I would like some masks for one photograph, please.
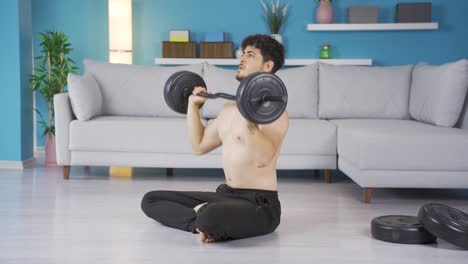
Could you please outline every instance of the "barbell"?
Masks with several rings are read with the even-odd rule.
[[[267,124],[272,122],[279,118],[286,109],[288,98],[286,87],[279,77],[271,73],[258,72],[250,75],[243,79],[238,86],[236,96],[224,93],[199,93],[196,95],[210,99],[222,98],[230,100],[236,101],[239,111],[244,118],[256,124]],[[206,85],[202,77],[195,73],[188,71],[180,71],[169,77],[164,86],[164,97],[167,104],[172,110],[179,113],[186,114],[188,107],[188,101],[190,96],[195,87],[201,86],[206,88]]]

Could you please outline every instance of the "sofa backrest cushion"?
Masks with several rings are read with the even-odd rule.
[[[436,66],[425,63],[421,63],[415,66],[413,73],[410,97],[410,116],[416,120],[439,126],[449,127],[453,127],[459,119],[464,104],[468,86],[468,59],[463,59],[458,61]]]
[[[178,71],[187,70],[202,75],[202,64],[184,66],[168,67],[134,65],[120,64],[113,64],[85,59],[84,62],[85,73],[91,73],[96,80],[101,90],[103,104],[102,109],[103,115],[138,116],[145,116],[176,117],[185,118],[185,115],[174,112],[165,103],[163,91],[165,83],[170,76]]]
[[[70,72],[67,77],[68,90],[71,104],[73,112],[79,121],[86,121],[92,118],[97,116],[102,115],[102,97],[100,89],[96,81],[93,76],[89,72],[82,76],[76,75]]]
[[[350,118],[371,118],[394,119],[409,119],[409,93],[411,82],[412,65],[379,67],[377,66],[352,66],[332,65],[324,63],[319,63],[319,117],[323,119]]]
[[[288,92],[288,102],[287,109],[289,118],[299,118],[318,119],[318,64],[313,64],[307,66],[280,70],[276,73],[282,80],[286,87]],[[235,95],[239,84],[236,78],[237,70],[224,69],[213,65],[204,64],[204,79],[209,93],[213,93],[222,92]],[[220,99],[214,100],[207,100],[202,108],[202,116],[205,118],[215,118],[221,110],[226,102],[226,100]]]
[[[203,65],[203,76],[206,86],[208,93],[218,93],[220,92],[235,95],[240,82],[236,78],[237,71],[235,70],[226,69],[205,63]],[[218,114],[222,109],[227,100],[219,98],[217,99],[210,99],[205,102],[202,107],[201,112],[203,118],[211,119],[216,118]]]
[[[306,66],[279,70],[276,74],[281,78],[287,88],[288,96],[288,102],[287,109],[289,118],[318,119],[318,64],[314,63]]]

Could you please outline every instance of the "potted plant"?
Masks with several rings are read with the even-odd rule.
[[[288,13],[287,14],[288,8],[288,4],[281,4],[279,0],[274,3],[272,0],[268,6],[263,0],[261,0],[261,3],[265,14],[264,18],[271,33],[271,36],[277,40],[278,42],[282,43],[282,38],[280,34],[279,35],[280,31],[286,22]]]
[[[76,73],[75,62],[68,56],[72,50],[71,45],[68,41],[68,36],[61,32],[55,31],[48,31],[39,35],[41,50],[41,55],[34,58],[39,61],[30,79],[30,88],[34,91],[39,92],[44,98],[48,106],[48,117],[46,122],[38,110],[34,109],[38,114],[41,120],[40,123],[46,137],[46,165],[56,165],[55,152],[55,132],[54,117],[53,98],[56,94],[63,93],[67,82],[68,73]]]
[[[333,22],[333,8],[331,4],[332,0],[315,0],[315,1],[320,3],[317,9],[316,10],[316,17],[317,23],[322,24],[328,24]]]

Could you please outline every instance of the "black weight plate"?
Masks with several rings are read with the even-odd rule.
[[[439,238],[444,240],[464,249],[468,249],[468,215],[465,213],[459,210],[449,206],[435,203],[430,203],[421,207],[418,213],[418,217],[425,228],[431,233]]]
[[[287,102],[287,91],[285,86],[281,79],[275,75],[270,73],[253,73],[241,81],[236,95],[238,108],[243,117],[257,124],[267,124],[272,122],[279,118],[286,108]],[[283,96],[286,98],[285,102],[277,101],[271,101],[263,103],[261,100],[253,101],[251,100],[256,98],[258,99],[268,95],[277,96]]]
[[[180,113],[185,114],[187,113],[189,96],[191,95],[194,88],[198,86],[206,87],[204,80],[198,74],[188,71],[181,71],[176,73],[169,77],[165,84],[164,89],[164,98],[167,104],[170,108],[176,112]]]
[[[433,243],[437,238],[424,229],[417,217],[400,215],[388,215],[374,218],[371,223],[371,232],[374,238],[388,242],[406,244],[424,244]]]

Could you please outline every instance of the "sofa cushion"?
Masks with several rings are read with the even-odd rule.
[[[304,154],[319,155],[336,155],[337,146],[336,137],[336,126],[328,121],[324,120],[310,119],[290,119],[288,131],[285,137],[281,150],[281,154],[300,155]]]
[[[459,60],[459,61],[438,66],[430,65],[426,63],[421,63],[416,66],[413,71],[410,99],[410,111],[411,117],[417,120],[440,126],[453,127],[458,120],[464,103],[468,85],[468,59]]]
[[[88,73],[83,76],[79,76],[72,73],[69,73],[67,77],[68,90],[71,104],[74,113],[78,120],[85,121],[102,114],[102,97],[100,89],[96,81],[92,75]]]
[[[336,126],[328,121],[324,120],[310,119],[289,119],[289,127],[281,148],[281,155],[336,155]],[[221,149],[216,149],[211,153],[216,154],[221,153]]]
[[[166,105],[163,92],[164,84],[171,75],[178,71],[187,70],[202,75],[202,64],[184,66],[170,67],[162,67],[135,65],[119,64],[113,64],[105,62],[101,62],[84,59],[85,73],[91,73],[96,80],[101,90],[103,99],[103,115],[136,116],[144,116],[149,117],[153,116],[166,117],[180,117],[184,119],[185,115],[179,114],[173,111]]]
[[[134,117],[114,116],[100,116],[85,122],[74,120],[70,125],[70,149],[73,151],[113,151],[117,152],[164,153],[192,153],[185,119],[177,118]]]
[[[342,156],[360,169],[377,170],[394,170],[419,171],[423,170],[446,171],[459,171],[468,170],[468,131],[455,128],[440,127],[409,120],[381,120],[371,119],[367,120],[351,119],[349,120],[331,120],[338,128],[338,152],[339,160]]]
[[[287,111],[290,118],[318,118],[318,64],[313,64],[307,66],[295,68],[280,70],[275,74],[283,80],[288,92],[288,100]],[[213,65],[204,64],[204,79],[207,86],[208,92],[213,93],[221,92],[235,95],[239,84],[236,78],[237,70],[224,69]],[[207,100],[203,106],[202,111],[203,118],[215,118],[221,110],[226,102],[224,99],[217,99],[215,100]]]
[[[286,86],[288,94],[288,99],[287,110],[289,118],[309,118],[318,119],[318,64],[314,62],[314,64],[306,66],[279,70],[276,75],[280,77]]]
[[[409,119],[409,95],[411,80],[411,74],[412,66],[373,67],[361,66],[352,66],[332,65],[324,63],[319,63],[319,117],[325,119],[350,118],[370,118],[393,119]]]
[[[240,82],[236,78],[237,71],[221,68],[204,62],[203,67],[203,77],[209,93],[216,93],[220,92],[235,95]],[[206,101],[203,105],[201,113],[203,118],[211,119],[212,118],[216,118],[218,114],[222,109],[227,100],[218,98],[220,99],[211,99]]]

